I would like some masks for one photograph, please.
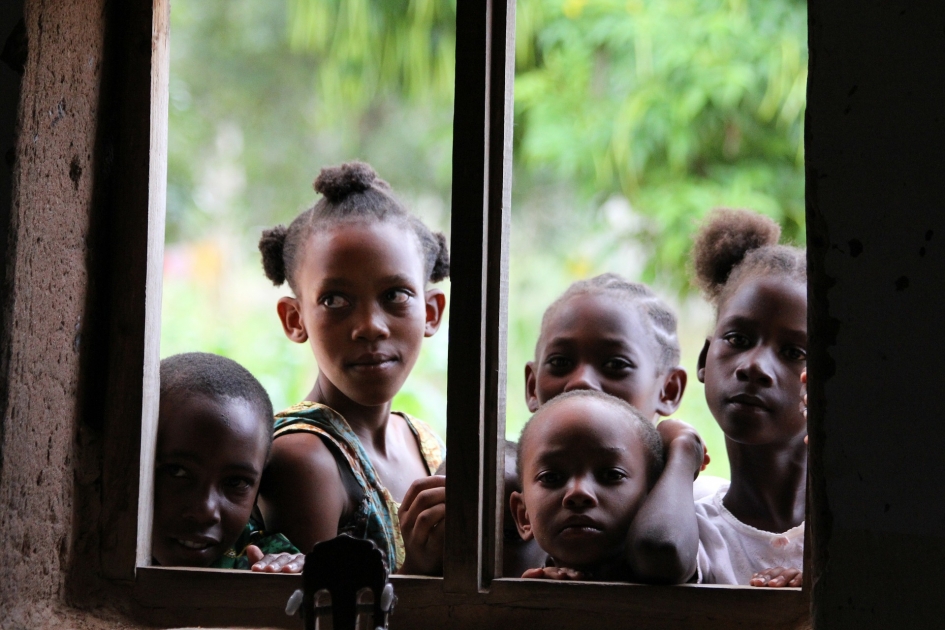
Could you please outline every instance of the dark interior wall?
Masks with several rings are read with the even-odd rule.
[[[29,1],[24,5],[28,52],[22,79],[9,225],[11,240],[5,255],[8,282],[2,299],[8,313],[0,333],[6,358],[0,378],[7,386],[2,409],[2,467],[0,471],[0,568],[0,626],[30,628],[50,625],[50,610],[62,606],[69,568],[87,565],[94,554],[77,535],[93,515],[76,512],[75,488],[94,486],[98,472],[80,465],[89,444],[80,444],[78,413],[81,334],[89,284],[87,235],[93,206],[93,182],[104,30],[104,0],[79,0],[71,2]],[[18,111],[4,91],[0,97],[0,121],[6,121]],[[0,80],[10,80],[4,70]]]
[[[815,471],[821,480],[814,488],[811,520],[815,536],[814,615],[815,628],[941,628],[945,603],[934,577],[945,564],[945,319],[945,3],[939,2],[880,2],[872,0],[810,0],[810,72],[807,131],[809,256],[813,270],[825,278],[811,289],[811,451],[822,458]]]
[[[22,20],[23,8],[21,0],[9,0],[0,5],[0,332],[4,329],[3,323],[8,304],[4,297],[9,291],[6,285],[6,267],[3,263],[6,257],[12,199],[12,179],[15,156],[14,142],[20,91],[20,80],[24,67],[26,45],[25,26]],[[2,469],[3,451],[3,429],[2,420],[4,407],[6,381],[1,381],[0,386],[0,469]],[[8,345],[0,335],[0,374],[7,355],[3,350]]]

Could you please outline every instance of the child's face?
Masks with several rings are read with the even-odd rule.
[[[295,341],[310,340],[321,378],[325,378],[345,396],[360,405],[374,406],[388,403],[402,386],[417,360],[423,338],[431,335],[438,329],[444,294],[437,289],[425,290],[424,264],[415,236],[405,229],[385,223],[356,223],[340,225],[314,234],[307,244],[298,277],[300,295],[296,301],[298,312],[296,338],[286,329],[287,334]]]
[[[564,401],[546,412],[546,416],[528,434],[523,452],[522,493],[512,493],[512,508],[520,534],[525,541],[534,537],[542,549],[550,555],[558,566],[590,571],[601,564],[614,559],[622,552],[630,525],[648,492],[647,454],[634,426],[620,411],[604,401],[580,398]]]
[[[801,396],[800,376],[806,365],[807,331],[807,310],[806,287],[801,283],[777,277],[760,276],[746,279],[733,295],[722,305],[715,330],[700,355],[698,376],[705,384],[705,394],[710,409],[727,438],[739,443],[755,445],[784,443],[802,438],[806,431],[806,422],[800,408]]]
[[[197,394],[165,397],[161,399],[156,457],[152,555],[163,566],[208,566],[232,546],[249,520],[266,460],[268,441],[265,422],[260,419],[259,412],[245,401],[237,399],[217,399]]]
[[[645,324],[638,309],[624,301],[608,295],[585,294],[576,296],[562,303],[543,328],[536,351],[536,360],[526,365],[526,396],[529,408],[533,413],[542,404],[561,393],[581,389],[602,391],[626,401],[639,410],[645,418],[655,420],[660,405],[665,376],[658,364],[660,351],[652,333]]]

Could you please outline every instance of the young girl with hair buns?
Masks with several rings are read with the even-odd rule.
[[[437,332],[445,306],[445,294],[428,286],[449,276],[449,259],[445,235],[432,232],[394,197],[391,189],[366,163],[352,162],[322,170],[313,187],[324,196],[289,225],[264,231],[259,243],[266,275],[276,286],[287,282],[294,295],[280,298],[276,307],[286,336],[296,343],[309,343],[320,372],[306,400],[276,415],[272,457],[260,490],[260,506],[269,528],[283,533],[304,553],[318,542],[346,533],[376,542],[392,572],[436,572],[442,555],[445,486],[442,477],[430,479],[445,458],[445,446],[426,424],[403,413],[391,411],[391,402],[417,361],[423,339]],[[412,507],[398,518],[398,510],[409,490]]]
[[[716,310],[716,324],[699,357],[697,376],[705,385],[707,404],[724,434],[731,470],[731,483],[695,504],[699,530],[698,566],[701,582],[763,586],[801,586],[807,464],[806,418],[802,408],[802,374],[806,366],[807,328],[806,261],[804,250],[778,244],[781,229],[771,220],[753,212],[738,210],[716,210],[709,216],[694,242],[693,259],[698,284]]]

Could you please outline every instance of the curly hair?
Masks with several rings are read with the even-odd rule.
[[[647,475],[648,487],[652,488],[662,472],[665,464],[664,450],[661,439],[654,425],[643,417],[637,409],[624,400],[596,390],[572,390],[558,395],[545,403],[531,416],[522,429],[517,446],[516,461],[516,474],[520,483],[523,483],[523,453],[535,425],[541,421],[548,411],[571,399],[578,398],[599,400],[611,406],[620,413],[622,417],[634,427],[647,455]]]
[[[436,282],[449,277],[449,254],[446,238],[441,232],[433,232],[415,216],[409,213],[395,196],[388,183],[379,178],[371,165],[354,160],[338,166],[322,169],[312,187],[323,196],[316,204],[296,217],[289,226],[278,225],[263,232],[258,244],[265,274],[277,287],[286,282],[297,295],[296,273],[304,251],[304,245],[314,232],[347,222],[389,222],[405,228],[415,235],[419,244],[427,281]]]
[[[805,284],[807,277],[806,251],[798,247],[778,244],[781,232],[780,227],[771,219],[749,210],[719,208],[711,211],[696,236],[691,254],[695,282],[715,308],[717,314],[721,307],[745,279],[762,275],[777,275]]]
[[[680,359],[680,347],[677,330],[677,319],[675,314],[665,302],[661,299],[646,284],[631,282],[614,273],[605,273],[592,278],[575,282],[547,308],[542,318],[539,339],[539,344],[548,322],[562,304],[574,297],[581,295],[611,295],[618,299],[625,300],[638,309],[641,313],[660,349],[660,357],[657,363],[660,372],[676,366]]]

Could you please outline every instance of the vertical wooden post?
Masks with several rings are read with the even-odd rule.
[[[157,408],[157,373],[166,178],[166,160],[169,4],[167,0],[139,0],[110,5],[105,43],[111,62],[104,94],[103,117],[112,117],[111,129],[103,141],[106,158],[114,161],[105,173],[100,239],[105,250],[101,266],[106,285],[103,290],[108,354],[104,382],[103,430],[108,447],[103,461],[102,490],[101,547],[103,573],[110,579],[133,580],[138,564],[147,564],[150,555],[151,475]]]
[[[508,234],[510,194],[512,91],[514,67],[514,0],[457,0],[457,37],[453,159],[451,300],[447,418],[448,479],[447,484],[447,550],[444,565],[444,589],[455,592],[476,592],[492,579],[496,564],[496,512],[500,503],[495,493],[504,457],[496,449],[497,440],[504,436]]]

